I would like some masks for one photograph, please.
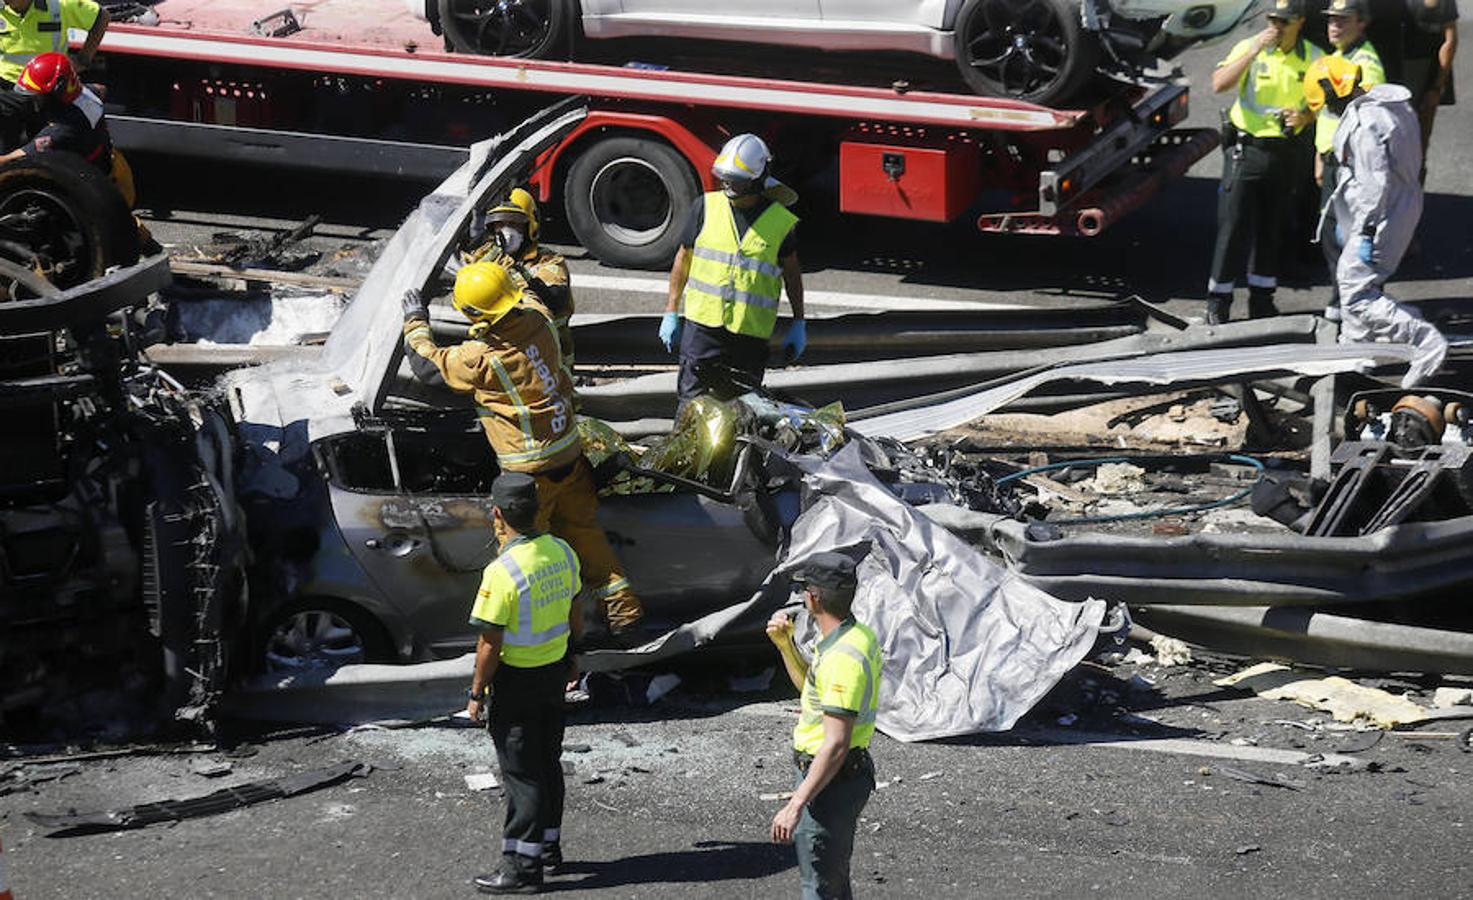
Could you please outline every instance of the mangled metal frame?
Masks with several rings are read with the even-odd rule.
[[[170,717],[207,725],[225,684],[230,622],[239,613],[240,527],[230,489],[232,446],[219,413],[149,366],[138,350],[149,327],[148,298],[170,281],[168,258],[161,254],[65,291],[44,291],[38,298],[0,303],[0,339],[22,374],[0,380],[0,404],[11,421],[12,439],[53,440],[57,465],[66,465],[66,481],[6,485],[7,504],[0,510],[0,652],[3,709],[36,708],[43,723],[89,691],[117,691],[113,707],[137,715],[126,724],[133,730],[151,730]],[[141,675],[148,688],[128,684],[130,671]],[[44,411],[47,424],[37,429],[36,409]],[[28,559],[11,556],[17,546]]]
[[[1078,602],[1099,598],[1130,603],[1143,622],[1209,645],[1220,640],[1228,651],[1274,654],[1323,665],[1473,673],[1467,634],[1348,618],[1358,605],[1435,595],[1473,584],[1473,556],[1466,551],[1473,538],[1473,515],[1440,521],[1404,523],[1355,537],[1315,537],[1288,531],[1283,534],[1199,534],[1177,537],[1120,535],[1080,530],[1039,532],[1017,519],[938,505],[926,510],[932,518],[997,556],[1026,581],[1055,596]],[[1411,349],[1400,345],[1324,343],[1170,353],[1147,357],[1058,366],[1027,373],[927,406],[890,412],[853,423],[855,431],[917,440],[1000,409],[1038,386],[1061,381],[1092,381],[1106,387],[1140,382],[1161,389],[1244,383],[1287,374],[1314,377],[1396,370],[1410,361]],[[1357,637],[1353,622],[1364,624]]]

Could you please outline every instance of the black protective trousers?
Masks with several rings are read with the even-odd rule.
[[[683,323],[679,352],[680,362],[677,389],[679,402],[683,403],[705,392],[705,388],[697,376],[697,368],[703,361],[714,360],[745,374],[760,385],[764,376],[769,350],[767,341],[751,336],[735,334],[724,329],[701,325],[686,319]]]
[[[1299,141],[1286,138],[1250,143],[1225,150],[1224,168],[1218,196],[1217,234],[1210,275],[1212,293],[1227,293],[1246,273],[1248,286],[1271,290],[1276,287],[1282,246],[1286,236],[1286,221],[1292,212],[1305,158]]]
[[[569,662],[561,660],[553,664],[534,668],[519,668],[501,663],[493,678],[493,694],[487,726],[495,744],[506,803],[502,853],[505,865],[521,873],[538,873],[544,841],[559,840],[564,804],[565,786],[561,760],[564,731],[563,702]]]

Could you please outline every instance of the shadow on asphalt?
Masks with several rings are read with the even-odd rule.
[[[766,842],[698,841],[688,850],[659,852],[601,862],[571,860],[565,863],[555,878],[547,882],[546,891],[585,890],[636,885],[682,883],[705,883],[766,878],[794,867],[796,862],[791,848]]]

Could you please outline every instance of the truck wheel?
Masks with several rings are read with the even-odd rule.
[[[99,276],[112,266],[134,264],[140,256],[137,225],[115,185],[92,165],[74,154],[57,152],[24,157],[0,166],[0,258],[35,272],[60,289],[69,288]]]
[[[1078,7],[1070,0],[968,0],[958,16],[955,32],[955,55],[962,77],[975,92],[988,96],[1011,98],[1051,106],[1067,100],[1093,74],[1098,52],[1097,38],[1084,32]]]
[[[679,244],[681,224],[688,209],[700,197],[700,185],[688,161],[672,147],[653,139],[622,136],[606,138],[584,149],[570,166],[564,188],[565,207],[569,223],[582,245],[602,262],[614,266],[651,269],[668,266]]]
[[[559,46],[571,15],[571,4],[565,0],[438,0],[439,21],[447,42],[458,52],[492,56],[524,58],[547,58]]]

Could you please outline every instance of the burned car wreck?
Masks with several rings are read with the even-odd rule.
[[[0,448],[0,680],[0,727],[7,735],[37,737],[74,731],[78,720],[101,732],[123,733],[180,720],[208,726],[226,681],[232,635],[244,617],[242,531],[231,493],[234,444],[225,420],[208,399],[188,394],[140,353],[153,326],[148,297],[169,280],[167,258],[158,256],[62,292],[41,284],[37,296],[20,296],[0,304],[0,400],[11,426]]]

